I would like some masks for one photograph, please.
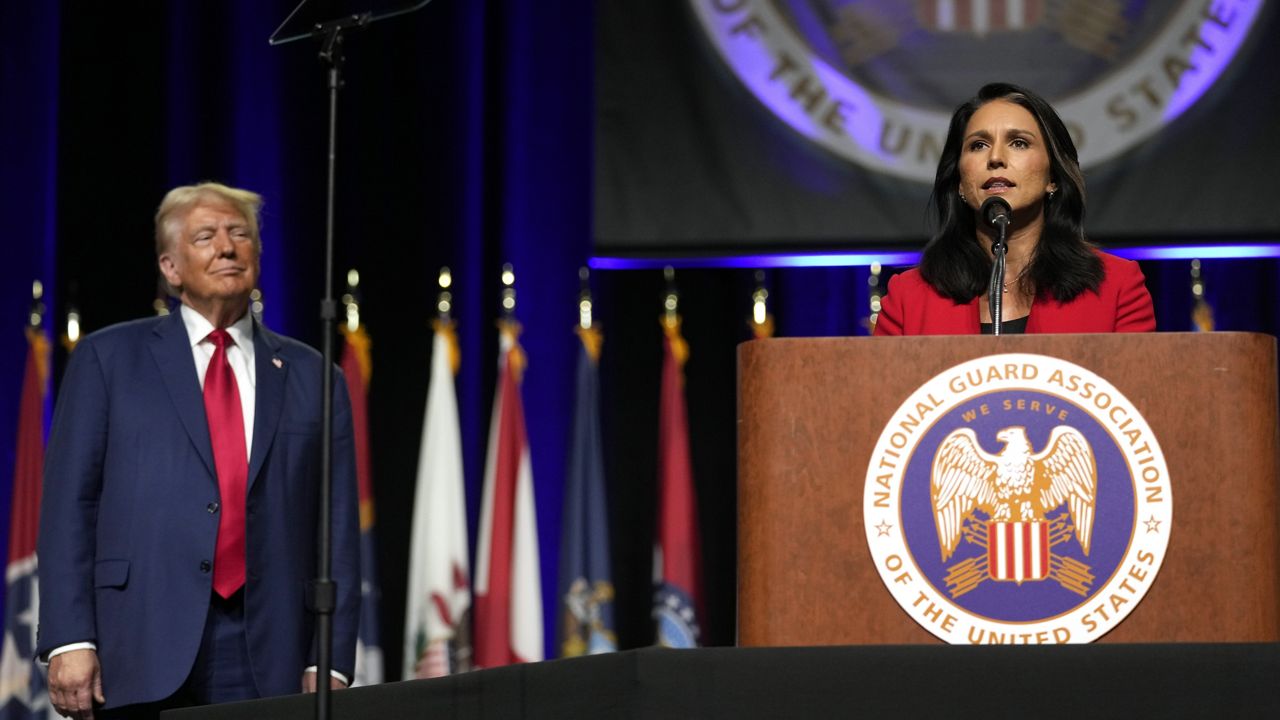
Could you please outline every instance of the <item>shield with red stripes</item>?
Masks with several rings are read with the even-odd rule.
[[[1049,575],[1049,523],[1040,521],[1027,522],[993,522],[988,524],[988,572],[991,578],[998,581],[1011,581],[1019,583],[1029,580],[1043,580]]]
[[[1015,31],[1028,29],[1039,25],[1044,15],[1044,4],[1042,0],[917,0],[916,7],[917,19],[923,27],[934,32],[950,32],[969,33],[981,36],[990,32]]]

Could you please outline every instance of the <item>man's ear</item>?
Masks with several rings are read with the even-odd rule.
[[[162,275],[170,286],[176,290],[180,289],[182,285],[181,277],[177,269],[176,264],[171,256],[166,252],[158,257],[158,268]]]

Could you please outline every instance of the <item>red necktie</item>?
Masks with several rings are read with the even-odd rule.
[[[206,337],[216,346],[207,369],[204,384],[204,399],[221,499],[221,505],[214,566],[213,588],[219,595],[227,599],[245,583],[245,512],[248,465],[242,407],[235,377],[226,357],[226,346],[234,343],[225,329],[216,329]]]

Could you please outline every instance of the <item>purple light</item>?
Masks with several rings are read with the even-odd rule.
[[[759,268],[848,267],[877,264],[899,267],[916,265],[921,257],[919,251],[857,251],[859,252],[798,253],[666,258],[657,257],[639,258],[608,256],[593,256],[588,263],[593,270],[635,270],[658,269],[668,266],[678,269],[736,269]],[[1107,248],[1109,253],[1132,260],[1249,259],[1280,258],[1280,243],[1258,243],[1254,244],[1200,244]]]
[[[1170,260],[1275,258],[1280,257],[1280,243],[1261,243],[1259,244],[1212,244],[1165,246],[1152,246],[1108,249],[1112,254],[1132,260]]]
[[[1228,4],[1229,8],[1205,6],[1204,12],[1207,18],[1198,25],[1194,36],[1197,42],[1188,59],[1188,64],[1193,68],[1180,76],[1178,87],[1164,111],[1165,122],[1173,121],[1200,98],[1218,78],[1235,56],[1262,8],[1262,3],[1241,2]]]
[[[868,266],[874,264],[894,266],[907,266],[917,264],[921,253],[914,251],[890,252],[869,251],[865,252],[775,254],[665,258],[636,258],[597,256],[591,258],[588,264],[592,269],[619,270],[659,269],[668,266],[678,269],[701,268],[775,268]]]

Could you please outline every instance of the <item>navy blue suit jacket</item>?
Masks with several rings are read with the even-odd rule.
[[[211,595],[219,495],[202,394],[181,313],[118,324],[86,337],[71,355],[60,391],[46,457],[38,552],[41,601],[38,654],[81,640],[97,643],[107,708],[159,700],[177,691],[189,674],[200,645]],[[304,590],[316,573],[315,536],[320,464],[322,358],[314,349],[254,325],[256,397],[246,510],[246,580],[244,602],[252,673],[260,696],[299,693],[303,670],[313,662],[313,619]],[[334,414],[333,573],[339,593],[334,622],[333,668],[352,678],[359,608],[358,503],[349,399],[342,376],[335,370]]]

